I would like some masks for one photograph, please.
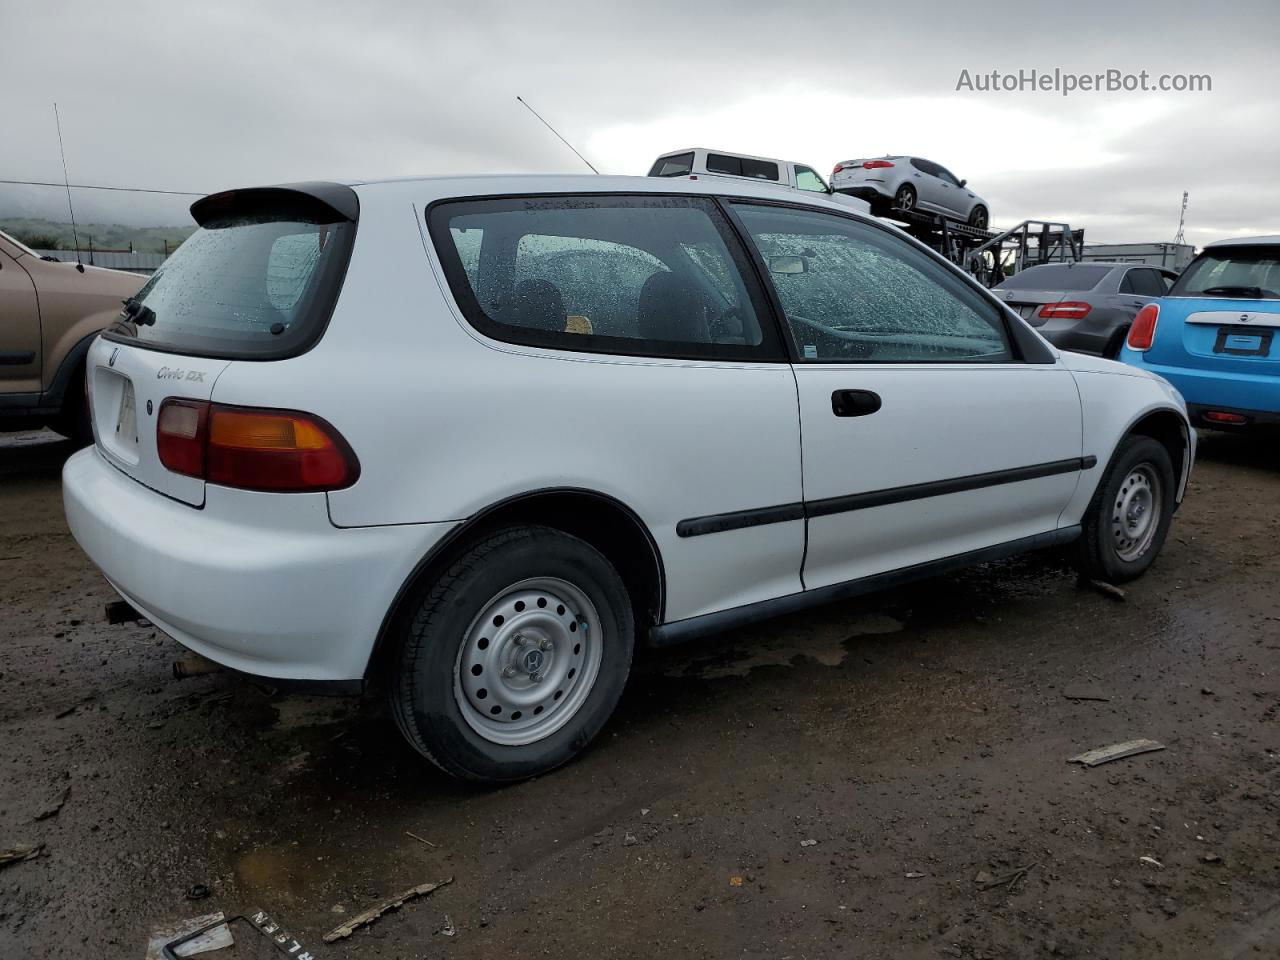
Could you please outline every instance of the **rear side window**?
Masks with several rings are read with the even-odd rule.
[[[454,296],[468,321],[485,335],[510,342],[577,351],[666,357],[781,360],[784,356],[760,293],[747,279],[748,265],[714,202],[698,197],[597,197],[546,196],[508,199],[453,201],[435,204],[428,213],[429,228]]]
[[[1081,292],[1091,290],[1114,268],[1107,266],[1068,264],[1048,264],[1028,268],[1004,280],[998,285],[999,289]]]
[[[666,177],[684,176],[691,173],[694,154],[691,152],[670,156],[660,157],[649,172],[649,176]]]
[[[1142,296],[1155,297],[1163,297],[1167,291],[1167,284],[1162,274],[1153,269],[1144,268],[1128,270],[1120,291]]]
[[[726,175],[741,176],[755,179],[779,181],[779,169],[777,163],[749,158],[708,153],[707,158],[707,173]]]
[[[208,219],[152,276],[104,336],[141,346],[193,355],[236,359],[276,359],[298,354],[313,344],[326,326],[344,277],[356,228],[355,223],[324,212],[322,206],[302,203],[244,213],[231,212]]]
[[[1199,296],[1250,299],[1280,299],[1280,246],[1232,246],[1207,250],[1194,260],[1179,277],[1170,291],[1171,296],[1195,297]]]

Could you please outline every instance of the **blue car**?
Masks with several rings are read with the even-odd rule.
[[[1163,376],[1181,391],[1194,424],[1215,429],[1244,429],[1255,426],[1280,424],[1280,265],[1280,235],[1226,240],[1210,244],[1188,265],[1165,297],[1144,307],[1134,318],[1120,360]]]

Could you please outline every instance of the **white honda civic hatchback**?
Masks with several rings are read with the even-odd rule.
[[[1142,574],[1160,551],[1195,458],[1183,400],[1164,380],[1119,363],[1058,352],[968,276],[894,228],[830,201],[743,182],[524,176],[304,184],[226,191],[192,205],[200,229],[158,271],[90,350],[87,369],[96,442],[64,466],[65,511],[74,536],[124,600],[183,645],[234,670],[275,678],[355,683],[385,676],[397,722],[414,747],[455,777],[509,782],[553,769],[585,748],[616,708],[638,644],[663,645],[1032,548],[1070,544],[1086,574],[1116,582]]]

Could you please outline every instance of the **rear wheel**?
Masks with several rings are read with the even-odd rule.
[[[907,211],[914,210],[917,199],[916,190],[909,184],[902,184],[895,193],[892,203],[892,207]]]
[[[1083,533],[1077,544],[1076,564],[1084,576],[1113,583],[1130,581],[1145,572],[1155,560],[1167,536],[1173,513],[1176,484],[1171,458],[1163,445],[1150,437],[1130,436],[1121,443],[1083,519]]]
[[[1103,351],[1103,357],[1109,359],[1118,359],[1129,330],[1127,325],[1118,329],[1111,337]]]
[[[391,699],[398,726],[412,745],[444,771],[463,780],[496,783],[525,779],[559,767],[587,746],[616,708],[629,673],[634,644],[634,628],[629,597],[618,573],[603,555],[580,539],[550,528],[525,526],[494,533],[464,552],[423,595],[404,635]]]

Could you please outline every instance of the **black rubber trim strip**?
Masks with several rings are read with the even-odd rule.
[[[677,535],[684,538],[769,524],[803,519],[805,515],[804,503],[797,502],[777,506],[726,513],[682,520],[676,526]]]
[[[967,476],[805,502],[809,517],[817,517],[961,492],[1085,470],[1085,458],[1071,458],[1063,460]]]
[[[685,538],[775,523],[829,515],[1051,476],[1090,469],[1097,464],[1096,456],[1082,457],[949,479],[798,503],[793,503],[679,520],[676,527],[677,536]]]
[[[1031,551],[1060,545],[1077,539],[1082,531],[1078,524],[984,548],[874,575],[656,626],[649,631],[649,646],[664,647],[697,639],[765,619],[792,613],[814,606],[876,592],[981,563],[1002,559]]]
[[[0,351],[0,365],[25,365],[34,362],[35,358],[35,351]]]

